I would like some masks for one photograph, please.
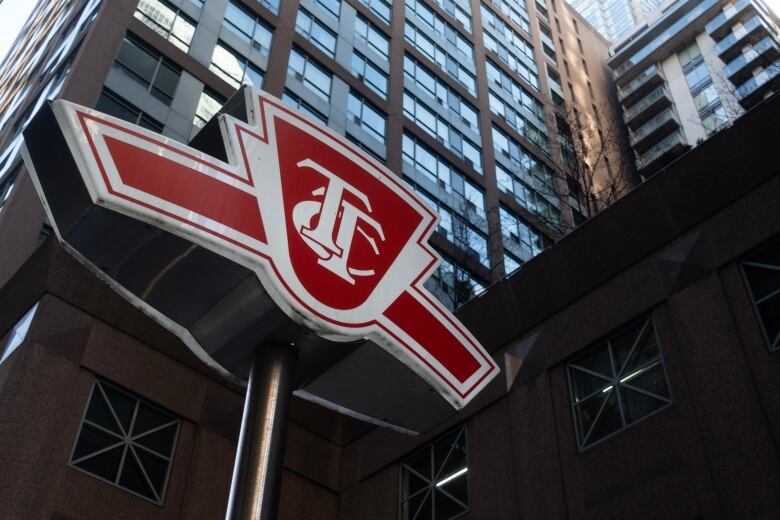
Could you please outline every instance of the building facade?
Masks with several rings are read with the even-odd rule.
[[[618,42],[639,25],[643,23],[656,12],[660,9],[662,2],[658,0],[634,0],[630,1],[612,0],[571,0],[571,5],[602,35],[611,42]]]
[[[33,208],[14,208],[14,186],[27,183],[18,155],[22,129],[46,100],[59,97],[115,115],[187,143],[241,83],[253,83],[351,139],[400,175],[437,210],[443,219],[434,242],[446,259],[430,287],[449,307],[456,307],[536,255],[585,218],[578,181],[567,182],[567,166],[563,159],[574,154],[566,116],[575,111],[585,119],[619,120],[604,62],[608,45],[563,3],[494,1],[416,2],[305,0],[298,2],[227,0],[129,0],[107,2],[43,2],[7,60],[0,85],[0,166],[4,210],[0,214],[0,242],[11,254],[0,270],[0,285],[37,244],[38,234],[15,222],[18,218],[40,229],[43,214]]]
[[[631,145],[636,155],[638,169],[643,175],[651,173],[730,123],[777,90],[780,74],[780,33],[776,16],[761,0],[749,1],[679,1],[665,7],[661,13],[612,49],[608,64],[613,71],[626,124],[629,128]]]
[[[677,161],[458,311],[459,317],[500,364],[502,372],[476,400],[425,434],[414,437],[359,422],[296,398],[291,403],[279,520],[385,520],[658,519],[707,520],[740,518],[775,519],[780,511],[780,457],[780,284],[780,171],[773,151],[780,145],[776,131],[768,133],[780,116],[780,97],[775,96]],[[111,290],[49,237],[0,290],[0,500],[4,520],[223,519],[243,401],[241,388],[226,383],[196,359],[184,344]]]

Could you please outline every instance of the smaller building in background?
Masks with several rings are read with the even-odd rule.
[[[662,0],[570,0],[570,4],[602,35],[611,42],[617,42],[627,35],[639,25],[643,23],[661,8]]]
[[[646,176],[653,173],[683,152],[706,139],[777,90],[780,85],[780,66],[778,18],[761,0],[693,0],[673,2],[654,18],[614,47],[608,65],[613,70],[625,122],[629,129],[631,145],[635,153],[639,173]]]

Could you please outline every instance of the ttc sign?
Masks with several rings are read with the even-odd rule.
[[[409,190],[397,176],[341,136],[306,119],[267,94],[248,88],[243,90],[246,122],[225,114],[217,117],[226,155],[220,159],[118,119],[63,101],[53,102],[53,114],[93,205],[147,224],[253,271],[270,298],[290,319],[323,338],[341,342],[370,339],[412,369],[456,408],[464,407],[498,372],[496,364],[458,320],[422,287],[440,260],[427,242],[438,221],[437,215]],[[24,156],[58,233],[62,218],[51,214],[58,194],[41,181],[35,150],[28,146]],[[75,254],[83,253],[77,245],[69,244]]]

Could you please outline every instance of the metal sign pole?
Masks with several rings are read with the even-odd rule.
[[[229,498],[226,520],[275,520],[277,512],[285,444],[287,418],[296,358],[294,347],[280,344],[262,344],[255,351],[252,360]]]

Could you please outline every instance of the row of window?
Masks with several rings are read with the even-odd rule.
[[[482,173],[482,163],[481,148],[465,136],[436,110],[432,109],[405,89],[403,99],[403,114],[413,121],[430,135],[439,141],[451,151],[468,162],[478,172]]]
[[[543,163],[521,145],[496,126],[492,127],[493,142],[496,152],[510,159],[514,168],[519,176],[529,182],[533,180],[535,185],[539,190],[544,189],[546,193],[552,194],[556,193],[555,177],[549,167]]]
[[[404,71],[406,83],[415,85],[427,92],[441,105],[446,107],[458,118],[476,132],[479,133],[479,119],[477,110],[473,105],[437,76],[428,68],[410,55],[406,54],[404,58]]]
[[[455,57],[429,37],[425,28],[418,28],[414,23],[407,20],[404,31],[406,40],[413,44],[417,50],[424,54],[429,59],[435,63],[444,71],[459,82],[470,94],[476,95],[476,79],[475,74],[462,65]]]
[[[502,13],[508,17],[528,34],[531,34],[527,8],[524,0],[509,1],[507,0],[487,0],[493,5],[497,7]]]
[[[513,105],[506,103],[490,90],[489,95],[489,103],[491,111],[502,118],[506,123],[521,135],[527,138],[537,146],[549,157],[551,154],[551,150],[548,137],[545,129],[540,129],[536,125],[513,108]]]
[[[501,190],[512,195],[517,202],[528,211],[541,217],[551,226],[558,229],[562,226],[562,219],[559,207],[553,203],[535,189],[531,187],[527,181],[522,177],[511,172],[503,166],[497,163],[496,168],[497,184]],[[553,200],[557,200],[557,198],[550,196]]]
[[[405,4],[407,12],[407,25],[410,21],[409,14],[412,13],[426,25],[417,28],[429,34],[433,33],[446,40],[451,47],[455,49],[458,54],[467,61],[472,68],[474,67],[474,52],[473,45],[465,38],[460,33],[455,27],[445,20],[423,2],[418,0],[408,0]]]
[[[524,80],[535,89],[539,90],[538,72],[535,64],[529,65],[522,59],[518,58],[519,54],[516,49],[510,49],[502,43],[489,32],[485,30],[484,35],[485,48],[496,54],[500,60],[506,64]]]
[[[490,263],[488,250],[487,239],[483,234],[472,226],[463,217],[468,212],[468,208],[451,208],[434,196],[430,194],[406,176],[404,179],[428,205],[440,215],[438,230],[451,243],[464,253],[466,258],[470,258],[477,261],[485,267],[490,269]]]

